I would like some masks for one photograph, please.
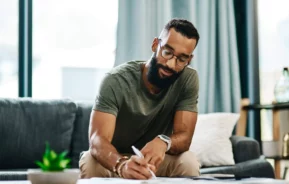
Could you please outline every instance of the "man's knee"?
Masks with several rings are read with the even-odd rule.
[[[101,177],[111,177],[110,175],[110,171],[109,171],[100,164],[98,163],[96,159],[93,158],[90,152],[91,151],[84,151],[82,155],[79,162],[80,173],[80,177],[83,178]]]
[[[195,154],[190,151],[186,151],[178,156],[177,157],[175,161],[175,174],[181,176],[199,176],[200,174],[200,165],[195,155]]]

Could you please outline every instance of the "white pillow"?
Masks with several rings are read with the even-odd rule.
[[[233,156],[232,146],[231,142],[229,138],[232,136],[232,132],[235,125],[239,118],[239,114],[233,113],[212,113],[208,114],[199,114],[194,134],[190,148],[190,151],[194,152],[202,166],[212,166],[231,165],[235,164]]]

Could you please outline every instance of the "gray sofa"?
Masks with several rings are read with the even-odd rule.
[[[68,150],[72,168],[78,168],[78,164],[79,156],[81,152],[88,149],[88,127],[92,103],[76,102],[67,99],[55,100],[36,100],[27,98],[9,99],[0,99],[0,180],[25,180],[27,177],[26,169],[31,168],[37,168],[34,162],[42,159],[42,154],[45,148],[45,142],[48,141],[53,149],[57,152]],[[200,169],[202,174],[215,173],[220,173],[235,174],[236,176],[255,177],[265,177],[274,178],[273,168],[264,158],[260,157],[260,151],[258,143],[252,139],[244,137],[233,136],[231,137],[236,165],[230,166],[212,167]]]

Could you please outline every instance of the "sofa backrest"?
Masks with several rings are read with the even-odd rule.
[[[88,132],[90,116],[93,104],[92,102],[76,102],[77,108],[76,121],[75,119],[74,126],[73,134],[72,136],[71,149],[72,167],[74,168],[78,168],[78,163],[80,156],[80,152],[88,150],[89,146],[88,136]]]
[[[0,169],[10,169],[33,168],[38,167],[34,164],[36,160],[42,160],[42,155],[45,149],[45,142],[48,141],[52,149],[58,152],[66,150],[70,150],[71,146],[72,136],[74,130],[77,106],[73,101],[64,99],[62,100],[37,100],[28,98],[6,99],[0,98]]]

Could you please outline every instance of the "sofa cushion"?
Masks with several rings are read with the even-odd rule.
[[[92,109],[93,103],[77,102],[77,113],[75,122],[74,127],[75,127],[73,132],[72,139],[71,155],[72,159],[72,166],[73,168],[77,168],[79,166],[78,161],[79,163],[80,154],[83,150],[84,151],[88,150],[89,146],[88,135],[88,129],[89,125],[90,115]]]
[[[45,149],[45,142],[48,141],[52,149],[58,152],[69,150],[70,146],[76,112],[76,104],[69,100],[38,100],[27,98],[16,99],[0,99],[0,138],[1,142],[0,147],[0,169],[10,169],[33,168],[37,167],[34,162],[37,160],[41,160]]]

